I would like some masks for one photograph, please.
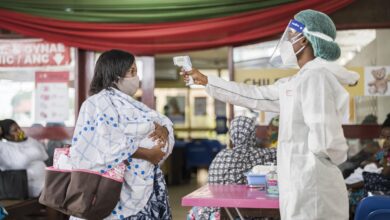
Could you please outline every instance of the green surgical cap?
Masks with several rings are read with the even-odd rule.
[[[338,45],[335,41],[336,35],[336,29],[334,24],[330,17],[325,14],[321,12],[308,9],[310,10],[304,10],[295,15],[295,19],[300,22],[304,24],[308,31],[309,32],[304,32],[304,35],[308,40],[311,44],[314,51],[314,57],[320,57],[324,59],[329,61],[333,61],[339,58],[341,53],[340,49]],[[333,41],[328,41],[309,33],[311,32],[318,32],[326,35],[330,37]]]

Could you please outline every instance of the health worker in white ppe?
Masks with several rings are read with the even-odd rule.
[[[326,14],[312,10],[304,10],[295,15],[288,25],[270,61],[275,65],[281,64],[290,67],[297,65],[300,69],[298,73],[291,77],[279,79],[275,84],[266,86],[254,86],[233,82],[229,82],[214,76],[205,76],[196,69],[182,73],[186,82],[192,76],[195,84],[205,85],[208,95],[228,103],[252,109],[280,113],[277,160],[280,196],[280,212],[282,220],[345,220],[349,218],[347,190],[341,173],[337,166],[346,160],[348,147],[342,129],[342,118],[346,113],[349,102],[349,96],[343,85],[355,85],[360,76],[332,62],[340,57],[340,49],[335,41],[336,33],[335,25]]]

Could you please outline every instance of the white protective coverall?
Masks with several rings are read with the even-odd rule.
[[[349,95],[342,84],[354,84],[359,78],[358,73],[350,72],[336,64],[330,63],[320,58],[316,58],[309,62],[294,76],[278,80],[275,84],[261,87],[232,82],[228,82],[213,76],[208,76],[208,84],[206,88],[209,95],[215,98],[232,104],[262,111],[279,112],[280,116],[277,158],[280,196],[280,212],[282,220],[345,220],[349,218],[347,189],[341,173],[337,166],[346,160],[348,147],[343,132],[341,124],[349,103]]]

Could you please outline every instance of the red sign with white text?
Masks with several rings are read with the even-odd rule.
[[[71,62],[70,53],[70,48],[61,43],[52,43],[37,39],[17,39],[15,40],[0,40],[0,67],[28,67],[51,66],[62,66],[67,65]]]

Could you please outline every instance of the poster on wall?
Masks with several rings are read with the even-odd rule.
[[[203,116],[207,115],[206,107],[207,103],[207,98],[205,97],[195,97],[194,102],[194,112],[195,116]]]
[[[35,75],[36,88],[35,99],[35,117],[37,121],[52,122],[63,122],[69,119],[69,96],[68,90],[69,72],[36,72]]]
[[[366,97],[367,96],[390,96],[390,66],[373,66],[369,67],[365,67],[365,83],[364,87]]]
[[[173,96],[168,96],[167,99],[167,103],[164,107],[164,114],[175,124],[184,124],[185,122],[185,97],[183,96],[177,96],[171,97]]]

